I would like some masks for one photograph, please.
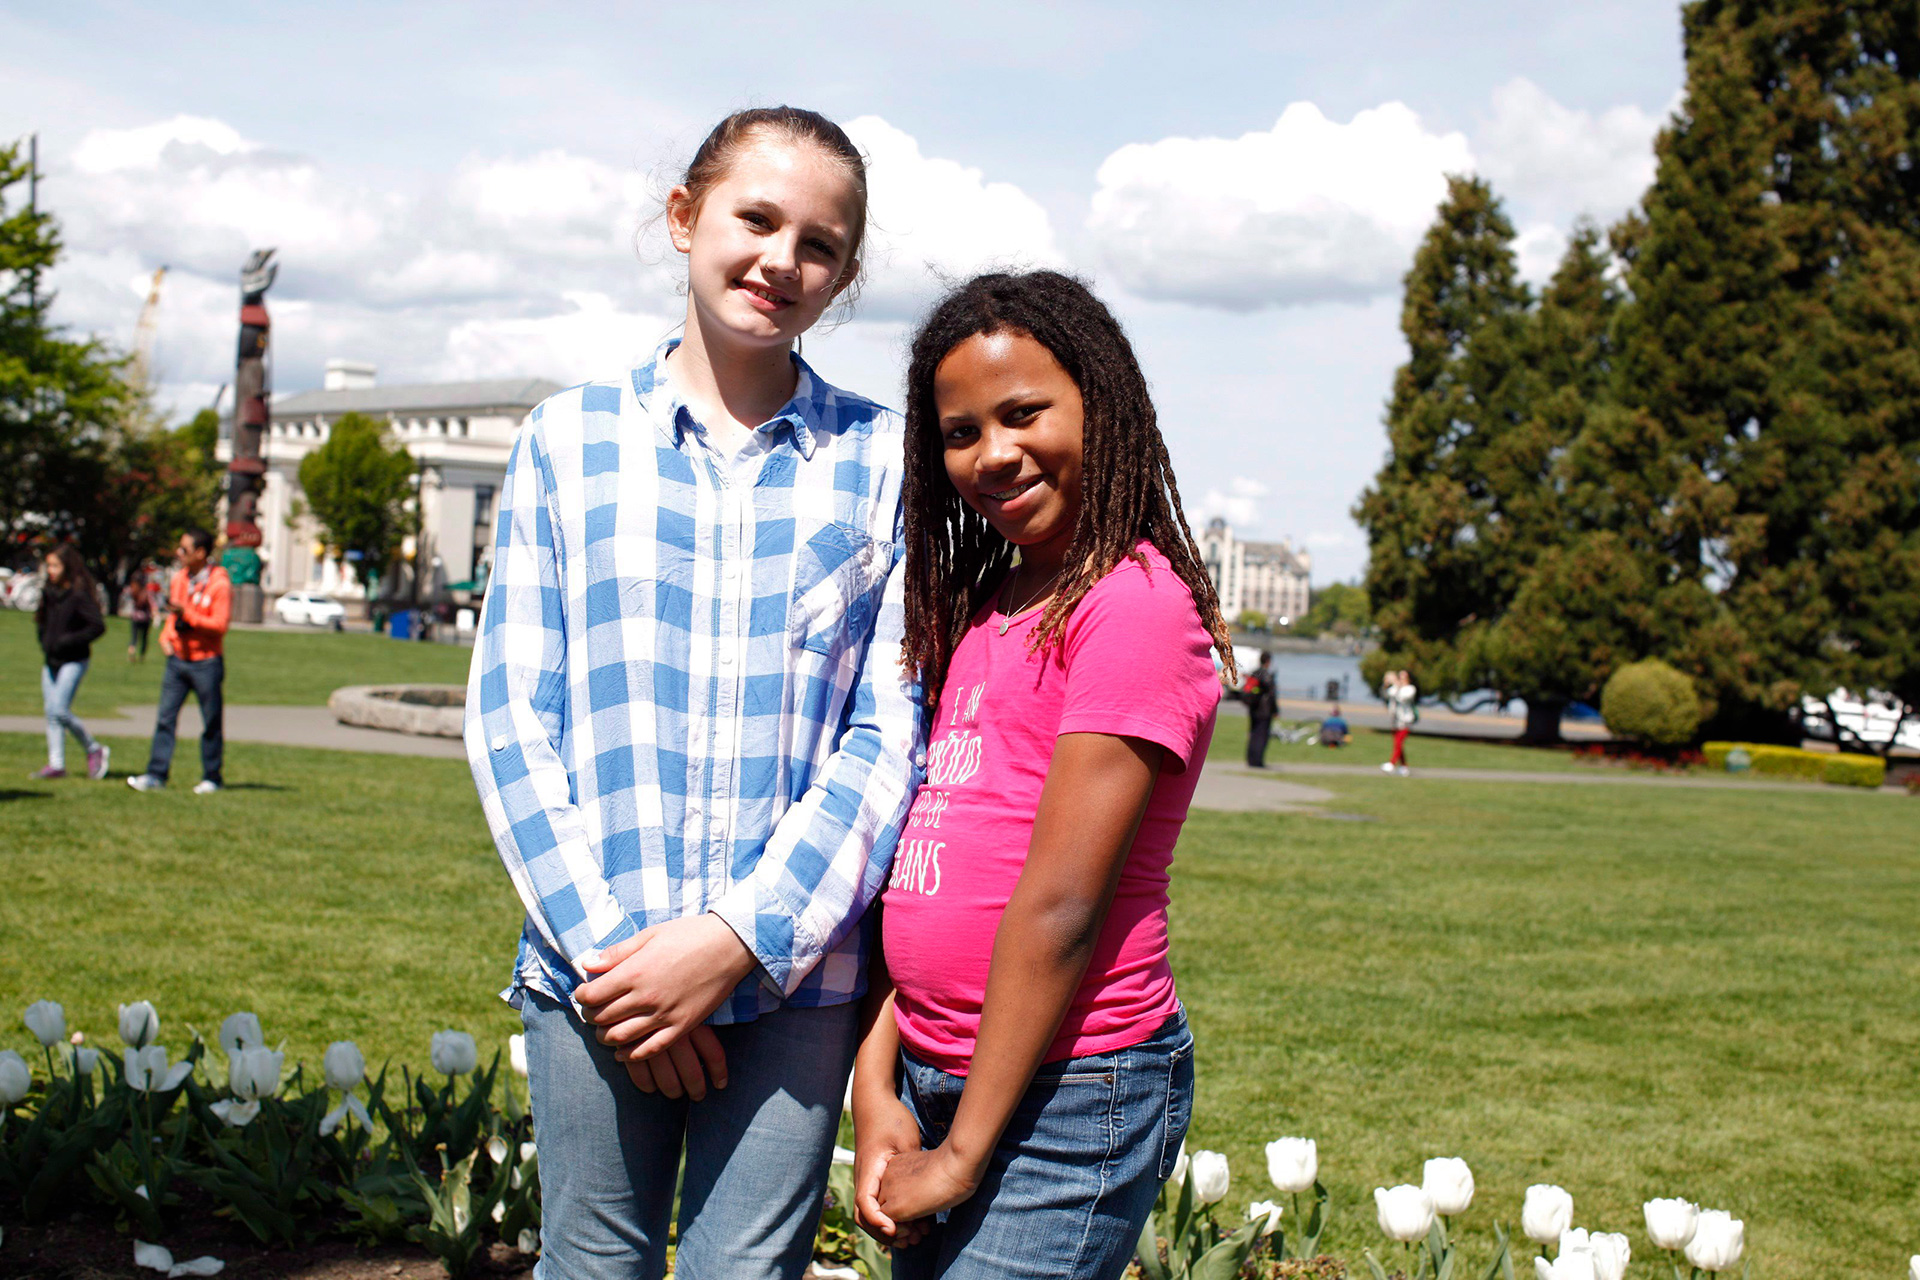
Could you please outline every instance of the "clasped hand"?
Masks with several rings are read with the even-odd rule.
[[[710,1087],[725,1088],[727,1077],[724,1051],[706,1020],[755,966],[755,958],[729,926],[717,916],[709,914],[667,921],[613,946],[582,968],[596,976],[574,992],[581,1011],[601,1043],[613,1047],[635,1085],[645,1091],[702,1100]]]
[[[888,1098],[868,1104],[856,1098],[855,1218],[861,1227],[893,1249],[917,1244],[929,1230],[933,1216],[970,1198],[978,1184],[979,1173],[964,1168],[946,1144],[931,1151],[922,1150],[918,1125],[897,1099]]]

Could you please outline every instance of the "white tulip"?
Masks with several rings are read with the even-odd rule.
[[[14,1050],[0,1050],[0,1105],[11,1106],[24,1100],[31,1088],[32,1078],[30,1069],[22,1056]]]
[[[430,1060],[435,1069],[449,1076],[473,1071],[477,1064],[477,1047],[471,1034],[454,1030],[444,1030],[433,1034],[430,1046]]]
[[[527,1254],[536,1254],[539,1250],[539,1243],[537,1234],[531,1229],[523,1229],[519,1234],[516,1244],[518,1251]]]
[[[1374,1192],[1379,1228],[1389,1239],[1402,1242],[1425,1240],[1431,1229],[1435,1216],[1434,1202],[1429,1194],[1419,1186],[1403,1184],[1392,1188],[1376,1188]]]
[[[261,1103],[257,1100],[222,1099],[211,1104],[209,1109],[230,1127],[243,1127],[257,1117],[261,1109]]]
[[[517,1074],[525,1078],[529,1073],[526,1052],[525,1036],[521,1034],[512,1034],[508,1040],[510,1068]],[[849,1081],[847,1096],[850,1100],[851,1088],[851,1081]],[[842,1110],[852,1110],[849,1105]]]
[[[1911,1255],[1909,1267],[1909,1280],[1920,1280],[1920,1254]]]
[[[280,1086],[284,1056],[284,1052],[269,1050],[263,1047],[240,1048],[230,1061],[229,1086],[231,1092],[236,1098],[246,1101],[253,1101],[273,1095]]]
[[[349,1114],[360,1121],[362,1127],[370,1132],[373,1127],[371,1118],[364,1104],[356,1097],[350,1094],[344,1097],[341,1103],[323,1117],[318,1129],[320,1136],[329,1136],[338,1128]]]
[[[1258,1201],[1249,1205],[1248,1214],[1248,1221],[1264,1219],[1258,1235],[1262,1237],[1270,1236],[1279,1227],[1282,1216],[1282,1207],[1273,1201]]]
[[[1573,1201],[1570,1193],[1556,1184],[1535,1184],[1526,1189],[1521,1218],[1523,1233],[1532,1241],[1542,1245],[1557,1242],[1562,1232],[1570,1228],[1573,1212]]]
[[[1171,1181],[1175,1187],[1184,1186],[1190,1162],[1184,1139],[1177,1153]]]
[[[1591,1251],[1592,1245],[1589,1231],[1582,1228],[1569,1228],[1561,1232],[1556,1252],[1561,1254],[1577,1251]]]
[[[1655,1247],[1669,1251],[1683,1249],[1692,1239],[1696,1229],[1699,1211],[1697,1206],[1681,1198],[1652,1199],[1644,1204],[1644,1213],[1648,1235]]]
[[[519,1159],[523,1163],[534,1158],[537,1153],[536,1141],[529,1140],[520,1144],[519,1151]]]
[[[1693,1238],[1685,1248],[1685,1256],[1691,1265],[1710,1272],[1720,1272],[1731,1268],[1740,1261],[1744,1247],[1744,1222],[1721,1210],[1707,1209],[1700,1212]]]
[[[1230,1187],[1230,1174],[1227,1157],[1221,1153],[1203,1149],[1192,1156],[1190,1166],[1194,1182],[1195,1200],[1202,1205],[1211,1205],[1224,1199]]]
[[[123,1041],[132,1048],[143,1049],[157,1040],[160,1027],[159,1018],[152,1004],[147,1001],[140,1001],[130,1005],[123,1004],[118,1006],[118,1032]]]
[[[1538,1280],[1597,1280],[1594,1254],[1587,1250],[1578,1250],[1563,1254],[1551,1262],[1543,1257],[1535,1257],[1534,1262]]]
[[[331,1087],[344,1093],[356,1088],[364,1079],[366,1071],[365,1057],[352,1041],[331,1042],[323,1056],[323,1073],[326,1083]]]
[[[1631,1257],[1630,1239],[1623,1233],[1607,1233],[1595,1232],[1590,1235],[1590,1248],[1593,1255],[1596,1280],[1624,1280]]]
[[[130,1048],[122,1052],[127,1084],[137,1092],[148,1093],[166,1093],[178,1088],[192,1072],[192,1061],[184,1061],[169,1067],[167,1052],[163,1046],[149,1045],[139,1049]]]
[[[1422,1187],[1434,1201],[1436,1212],[1443,1215],[1454,1215],[1465,1212],[1470,1205],[1475,1191],[1474,1179],[1469,1166],[1462,1158],[1433,1158],[1424,1163]]]
[[[91,1077],[97,1068],[99,1057],[99,1050],[88,1047],[77,1047],[73,1049],[75,1071],[79,1074]]]
[[[1266,1144],[1265,1150],[1270,1179],[1277,1190],[1289,1194],[1297,1194],[1311,1190],[1317,1179],[1317,1147],[1314,1140],[1294,1137],[1282,1137]]]
[[[43,1047],[51,1047],[65,1039],[67,1032],[63,1007],[57,1002],[42,1000],[29,1005],[25,1012],[24,1021],[27,1028],[38,1040]]]
[[[137,1267],[159,1271],[170,1277],[209,1277],[219,1274],[224,1268],[224,1262],[209,1255],[177,1263],[165,1247],[136,1240],[134,1244],[134,1260]]]
[[[218,1036],[219,1042],[229,1058],[248,1048],[263,1048],[266,1042],[259,1018],[253,1012],[236,1012],[222,1021]]]
[[[496,1165],[504,1164],[508,1157],[509,1148],[507,1142],[496,1134],[488,1139],[487,1149],[490,1160]]]

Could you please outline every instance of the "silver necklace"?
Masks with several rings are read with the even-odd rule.
[[[1017,581],[1018,575],[1023,566],[1016,566],[1002,594],[1002,620],[999,627],[999,633],[1002,637],[1007,634],[1016,614],[1030,608],[1040,600],[1059,577],[1064,568],[1064,564],[1042,584],[1039,592],[1018,610],[1007,607],[1007,602]]]

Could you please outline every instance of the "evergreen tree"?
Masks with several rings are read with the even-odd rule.
[[[330,427],[327,440],[301,460],[298,477],[309,507],[324,531],[327,541],[344,552],[359,552],[362,570],[368,582],[385,570],[411,524],[405,508],[414,475],[414,461],[404,447],[386,441],[386,424],[361,413],[346,413]]]
[[[1496,497],[1487,482],[1509,433],[1525,416],[1524,342],[1530,291],[1518,278],[1513,248],[1514,232],[1489,184],[1479,178],[1455,176],[1407,276],[1401,326],[1411,357],[1396,373],[1387,415],[1390,455],[1353,513],[1369,534],[1371,555],[1365,586],[1383,643],[1362,665],[1366,678],[1376,685],[1385,670],[1408,667],[1423,690],[1448,699],[1480,687],[1474,664],[1462,659],[1497,612],[1511,579],[1500,562],[1506,538]]]

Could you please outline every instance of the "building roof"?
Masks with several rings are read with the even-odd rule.
[[[343,390],[313,390],[294,392],[272,402],[271,415],[282,418],[357,412],[373,414],[400,413],[444,413],[463,410],[513,409],[528,410],[564,388],[558,383],[539,377],[388,386]]]

